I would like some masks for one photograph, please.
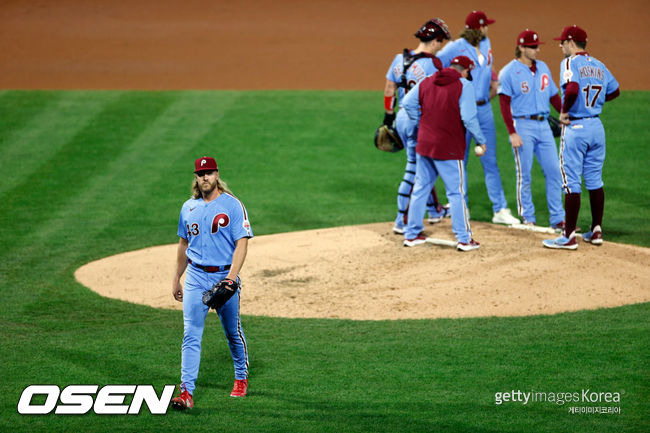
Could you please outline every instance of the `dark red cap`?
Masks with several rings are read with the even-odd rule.
[[[198,158],[195,162],[195,169],[194,173],[201,171],[209,171],[218,170],[217,164],[214,158],[210,157],[204,157]]]
[[[526,46],[533,46],[543,44],[539,39],[539,35],[534,31],[527,29],[520,34],[517,39],[517,45]]]
[[[453,58],[450,64],[451,65],[457,64],[468,70],[468,73],[467,80],[472,81],[473,79],[472,75],[471,74],[471,70],[474,69],[475,65],[473,61],[469,58],[465,56],[458,56],[454,58]]]
[[[461,55],[456,57],[452,59],[451,64],[451,65],[456,64],[457,64],[471,71],[475,66],[474,62],[470,58]]]
[[[496,21],[492,19],[488,19],[485,13],[481,11],[473,11],[466,17],[466,28],[473,29],[479,29],[480,27],[492,24]]]
[[[555,40],[565,41],[566,40],[572,40],[580,42],[587,42],[587,35],[586,31],[579,27],[575,25],[565,27],[563,31],[561,36],[553,38]]]

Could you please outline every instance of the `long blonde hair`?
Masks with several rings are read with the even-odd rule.
[[[194,200],[202,197],[201,191],[198,185],[198,179],[195,177],[193,180],[191,188],[191,196]],[[219,177],[217,180],[217,188],[221,191],[233,195],[228,186],[226,182]]]
[[[481,40],[483,40],[485,37],[480,29],[472,29],[466,28],[461,32],[460,37],[465,39],[473,46],[478,46]]]

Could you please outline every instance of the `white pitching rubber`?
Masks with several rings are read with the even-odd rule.
[[[455,247],[457,246],[457,241],[453,241],[449,240],[426,237],[426,242],[436,245]]]
[[[508,226],[508,227],[516,229],[529,231],[543,233],[552,234],[556,234],[556,232],[553,228],[534,225],[522,224],[513,224]]]

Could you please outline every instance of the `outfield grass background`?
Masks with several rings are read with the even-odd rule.
[[[371,135],[382,117],[380,92],[235,91],[133,92],[50,92],[0,91],[0,287],[2,294],[0,430],[5,431],[168,431],[409,431],[538,432],[648,431],[650,304],[538,317],[366,322],[284,319],[244,316],[243,323],[250,347],[250,399],[229,400],[233,365],[216,314],[209,315],[194,411],[163,416],[21,416],[15,411],[20,394],[28,384],[154,384],[157,388],[179,382],[182,319],[180,311],[165,311],[102,298],[74,281],[73,271],[83,264],[113,254],[154,245],[175,243],[178,213],[189,192],[194,158],[214,154],[221,168],[221,175],[247,206],[256,235],[332,226],[388,221],[394,217],[396,191],[403,172],[404,154],[385,154],[374,149]],[[604,232],[606,240],[650,246],[649,199],[646,155],[650,92],[624,92],[620,98],[606,105],[603,117],[609,143],[604,175],[606,196]],[[622,393],[621,415],[571,415],[566,406],[547,403],[494,405],[494,393],[509,391],[575,392],[584,389]],[[469,180],[471,218],[489,222],[491,210],[478,160],[470,157]],[[514,164],[497,108],[494,104],[499,144],[499,162],[506,195],[514,211]],[[542,173],[536,163],[533,190],[539,223],[547,220]],[[588,227],[590,219],[586,196],[578,224]]]

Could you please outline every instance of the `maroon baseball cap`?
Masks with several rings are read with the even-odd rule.
[[[517,39],[517,45],[526,46],[535,46],[544,43],[539,40],[539,35],[534,31],[527,29],[520,33]]]
[[[475,65],[473,61],[469,58],[461,55],[454,58],[452,60],[450,64],[451,65],[457,64],[468,70],[468,75],[467,79],[472,82],[471,70],[474,69]]]
[[[481,11],[473,11],[466,17],[466,23],[465,27],[471,29],[478,29],[483,26],[492,24],[496,21],[492,19],[488,19],[485,13]]]
[[[587,42],[587,35],[586,31],[576,25],[572,25],[574,26],[569,26],[565,27],[560,37],[552,38],[555,40],[563,41],[568,40],[572,40],[580,42]]]
[[[214,158],[210,157],[204,157],[196,159],[195,164],[195,169],[194,173],[201,171],[211,171],[218,170],[217,164]]]

